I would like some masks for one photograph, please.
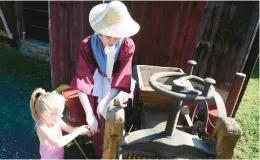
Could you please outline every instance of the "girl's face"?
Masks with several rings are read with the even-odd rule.
[[[44,120],[47,124],[52,125],[60,122],[62,117],[63,117],[63,113],[62,115],[64,109],[60,110],[62,109],[55,111],[57,112],[49,113],[45,113],[44,112],[43,117]]]
[[[110,47],[114,46],[116,43],[120,41],[120,38],[112,37],[104,35],[99,34],[101,38],[102,42],[105,48],[106,46]]]

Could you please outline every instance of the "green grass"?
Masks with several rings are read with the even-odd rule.
[[[51,89],[51,81],[50,76],[51,78],[50,71],[50,67],[49,63],[45,62],[45,61],[25,56],[13,49],[0,46],[0,61],[1,59],[0,68],[0,74],[7,75],[8,75],[8,79],[7,80],[12,82],[13,81],[20,79],[25,81],[29,84],[33,84],[42,85],[38,87],[43,87],[44,89],[49,90]]]
[[[238,143],[236,147],[235,154],[235,158],[240,159],[259,159],[259,64],[257,64],[253,73],[249,81],[248,85],[241,103],[236,115],[236,119],[241,127],[243,131],[243,134]]]

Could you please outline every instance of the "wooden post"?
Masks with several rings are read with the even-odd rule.
[[[216,127],[213,132],[212,136],[216,138],[216,144],[215,149],[216,147],[216,152],[220,159],[232,159],[234,152],[234,150],[238,141],[242,134],[242,130],[241,129],[235,120],[235,119],[228,117],[219,117],[216,124]]]
[[[246,75],[242,73],[236,73],[236,75],[231,87],[230,92],[227,99],[226,103],[227,117],[231,117],[233,113],[235,107],[238,99],[246,77]]]
[[[113,159],[117,158],[118,152],[118,145],[121,144],[122,140],[123,132],[124,128],[125,116],[124,109],[120,106],[110,106],[110,107],[107,113],[105,125],[104,139],[103,158],[104,159]]]

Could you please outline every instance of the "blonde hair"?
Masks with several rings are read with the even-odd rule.
[[[61,109],[63,110],[65,103],[65,99],[62,95],[55,93],[47,92],[43,89],[42,88],[38,88],[34,90],[31,96],[30,103],[30,105],[32,117],[36,122],[40,117],[40,113],[41,114],[45,112],[52,113],[57,112],[57,110]]]

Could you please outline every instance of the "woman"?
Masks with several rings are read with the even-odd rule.
[[[84,109],[86,116],[86,120],[93,134],[92,138],[96,154],[98,157],[102,157],[102,152],[103,138],[98,130],[101,129],[101,123],[106,117],[106,113],[109,105],[117,96],[122,106],[126,106],[125,103],[132,95],[135,83],[132,77],[132,60],[135,49],[135,45],[131,38],[127,38],[132,36],[138,32],[140,27],[131,17],[127,10],[126,6],[121,2],[117,1],[113,1],[107,4],[100,4],[92,8],[89,15],[89,21],[92,28],[95,32],[95,34],[87,37],[80,43],[80,47],[78,67],[75,75],[71,82],[70,86],[77,89],[80,101]]]

